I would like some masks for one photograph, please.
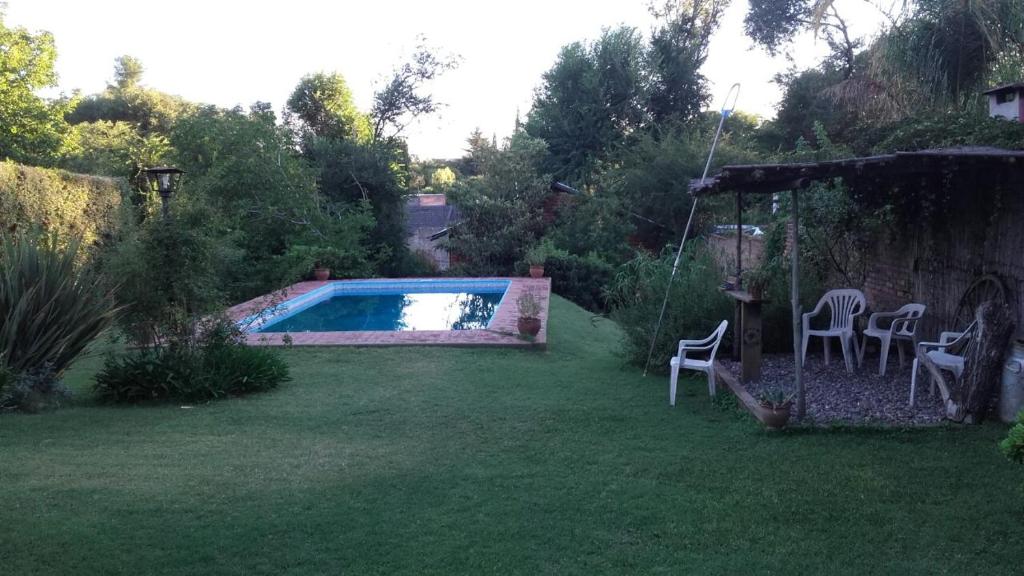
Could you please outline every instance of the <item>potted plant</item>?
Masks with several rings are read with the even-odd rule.
[[[313,272],[314,276],[317,281],[325,281],[329,279],[330,275],[330,269],[323,265],[322,261],[318,260],[313,263]]]
[[[539,300],[532,291],[525,291],[517,298],[517,303],[519,315],[517,325],[520,334],[531,338],[536,336],[539,332],[541,328],[541,321],[540,319],[541,307]]]
[[[760,300],[763,298],[764,292],[769,283],[770,277],[767,271],[760,267],[746,271],[743,276],[746,289],[753,299]]]
[[[763,391],[758,397],[761,409],[761,419],[767,428],[772,429],[780,429],[785,427],[790,417],[791,409],[793,400],[792,396],[777,388],[773,388]]]
[[[541,278],[544,274],[544,266],[549,256],[555,249],[552,241],[545,239],[526,251],[525,260],[529,267],[529,273],[532,278]]]

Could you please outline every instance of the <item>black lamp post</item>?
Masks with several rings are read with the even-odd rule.
[[[182,175],[184,171],[174,167],[156,167],[144,170],[148,184],[152,190],[158,192],[161,198],[162,210],[162,215],[165,220],[168,216],[168,203],[171,196],[177,189]]]

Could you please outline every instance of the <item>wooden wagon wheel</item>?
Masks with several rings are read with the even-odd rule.
[[[976,309],[984,302],[994,300],[1008,306],[1012,312],[1011,316],[1016,321],[1016,310],[1009,296],[1008,291],[1002,281],[995,274],[985,274],[976,279],[965,292],[959,302],[954,317],[953,326],[955,330],[964,330],[974,319]]]

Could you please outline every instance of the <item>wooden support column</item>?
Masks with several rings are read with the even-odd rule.
[[[742,193],[739,189],[736,193],[736,258],[735,275],[736,279],[734,287],[735,291],[742,291],[742,213],[743,204]],[[739,361],[741,358],[743,331],[743,315],[741,302],[737,300],[735,304],[733,330],[734,330],[733,347],[733,352],[732,356],[734,361]]]
[[[802,374],[802,359],[801,355],[802,341],[802,311],[800,305],[799,267],[799,191],[795,187],[791,193],[791,218],[792,222],[791,237],[791,299],[793,330],[793,343],[795,368],[796,406],[796,417],[799,421],[805,417],[805,392]]]

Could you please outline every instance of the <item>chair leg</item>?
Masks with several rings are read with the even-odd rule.
[[[830,341],[828,336],[822,336],[824,355],[824,360],[826,365],[830,364]]]
[[[839,337],[846,367],[848,373],[853,373],[853,359],[854,361],[853,353],[855,348],[855,344],[853,344],[853,335],[844,335]]]
[[[901,340],[899,338],[895,341],[898,352],[899,358],[899,363],[901,370],[905,365],[905,356],[903,348],[901,344]]]
[[[887,367],[887,362],[891,341],[885,337],[881,338],[880,351],[879,375],[884,377]]]
[[[912,374],[910,391],[909,406],[913,407],[915,400],[916,381],[919,365],[919,360],[915,358],[912,364]]]
[[[673,365],[671,368],[670,384],[669,395],[670,407],[675,405],[679,367],[678,365]]]
[[[715,372],[713,367],[707,371],[708,383],[709,395],[712,399],[716,397],[716,389]]]
[[[801,365],[806,364],[806,358],[807,350],[809,342],[809,336],[805,331],[802,335],[802,348]]]
[[[860,348],[857,353],[857,362],[858,368],[862,367],[863,363],[864,356],[866,348],[867,339],[867,335],[862,335]]]

